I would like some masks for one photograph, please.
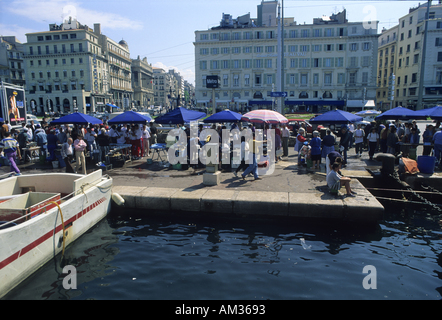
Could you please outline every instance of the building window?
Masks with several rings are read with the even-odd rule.
[[[328,86],[332,84],[332,73],[325,73],[324,76],[324,85],[327,85]]]
[[[351,72],[349,75],[349,85],[353,86],[356,85],[356,76],[357,76],[356,72]]]
[[[223,86],[228,86],[228,75],[223,75]]]
[[[306,86],[308,83],[308,74],[306,73],[301,73],[300,80],[301,78],[301,84],[302,86]]]
[[[244,82],[245,86],[249,86],[250,84],[250,78],[249,74],[245,74],[244,78]]]

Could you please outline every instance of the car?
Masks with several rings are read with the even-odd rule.
[[[305,129],[306,127],[307,134],[312,134],[314,130],[319,130],[323,128],[325,128],[321,125],[314,126],[304,119],[288,119],[288,127],[293,133],[294,131],[294,126],[297,121],[300,126],[303,122],[305,125]]]
[[[34,122],[34,125],[40,124],[41,126],[41,124],[39,120],[36,116],[31,114],[27,114],[27,122],[25,123],[30,124],[31,120],[32,121]]]

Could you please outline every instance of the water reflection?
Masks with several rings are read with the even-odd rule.
[[[442,290],[442,233],[439,225],[425,214],[397,212],[390,215],[377,228],[368,230],[334,226],[321,226],[297,223],[253,223],[242,221],[206,221],[193,218],[174,218],[152,219],[135,213],[125,217],[111,214],[66,250],[63,264],[57,259],[49,263],[3,299],[228,299],[302,299],[306,298],[327,299],[440,299]],[[362,288],[362,270],[365,265],[373,265],[377,268],[379,288],[370,292]],[[76,266],[78,278],[77,290],[64,290],[62,284],[63,279],[62,268],[64,264]]]

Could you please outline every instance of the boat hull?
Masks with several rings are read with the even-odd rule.
[[[1,245],[0,254],[0,297],[2,297],[63,250],[63,225],[65,229],[64,247],[67,246],[87,231],[103,218],[110,212],[112,178],[102,178],[91,187],[83,189],[71,198],[60,204],[61,215],[57,206],[42,214],[18,225],[0,231],[0,241]],[[61,216],[63,216],[63,224]]]

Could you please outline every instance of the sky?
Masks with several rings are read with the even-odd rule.
[[[127,42],[133,59],[146,57],[148,62],[157,67],[176,70],[190,83],[195,83],[195,74],[194,43],[196,30],[206,30],[219,25],[223,13],[230,14],[235,18],[250,12],[252,18],[257,18],[257,6],[262,0],[86,0],[0,0],[0,36],[16,36],[21,43],[26,43],[26,33],[47,31],[51,23],[61,24],[64,17],[75,16],[80,23],[93,28],[94,23],[101,23],[101,32],[118,43],[122,38]],[[284,0],[284,17],[292,17],[300,24],[311,24],[313,19],[339,12],[346,8],[349,22],[379,20],[378,34],[384,27],[388,29],[398,24],[398,19],[408,13],[409,8],[418,6],[419,1],[389,1],[385,0],[371,1],[352,0],[306,1]],[[423,5],[426,1],[420,1]]]

